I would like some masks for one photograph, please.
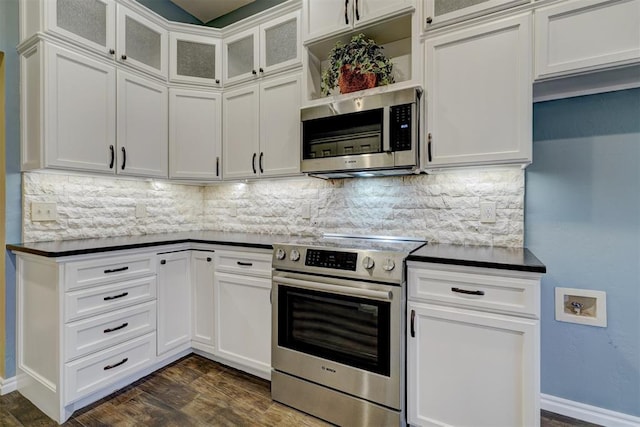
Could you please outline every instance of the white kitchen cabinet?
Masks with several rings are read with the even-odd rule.
[[[191,297],[190,268],[191,264],[189,251],[178,251],[180,252],[159,253],[157,257],[158,264],[157,268],[158,290],[157,355],[159,356],[169,352],[175,353],[188,349],[191,343]]]
[[[270,253],[255,253],[239,251],[216,251],[216,271],[214,279],[215,349],[214,355],[229,364],[269,380],[271,369],[271,286]]]
[[[146,78],[120,70],[117,72],[117,134],[118,148],[116,152],[118,174],[153,177],[166,177],[168,173],[168,91],[166,86]]]
[[[191,256],[191,274],[192,296],[192,320],[191,324],[192,328],[192,347],[213,354],[215,345],[214,332],[214,273],[215,269],[214,256],[214,252],[204,251],[192,251]]]
[[[540,79],[590,71],[640,62],[640,0],[573,0],[555,4],[535,10],[535,78]]]
[[[538,426],[540,421],[539,408],[539,303],[540,274],[535,273],[413,262],[408,262],[407,346],[407,415],[409,424],[417,426],[464,425],[485,426]],[[465,410],[459,410],[462,401]]]
[[[207,180],[219,180],[223,177],[221,173],[222,109],[222,98],[220,93],[201,90],[196,90],[169,88],[169,177],[176,179]]]
[[[167,139],[168,103],[167,90],[164,85],[144,77],[123,71],[105,62],[93,59],[47,42],[38,42],[21,55],[21,159],[23,171],[45,168],[50,168],[153,177],[167,177],[167,158],[168,144]]]
[[[528,2],[530,0],[463,0],[459,1],[443,0],[424,0],[424,22],[426,30],[439,26],[443,23],[451,23],[504,9],[520,4]]]
[[[322,1],[310,0],[303,0],[303,21],[304,41],[310,41],[320,39],[340,33],[353,30],[371,23],[412,11],[415,7],[415,0],[326,0]]]
[[[18,391],[54,420],[63,424],[75,410],[101,398],[151,372],[156,361],[156,266],[154,253],[133,250],[120,251],[116,254],[95,254],[58,258],[53,258],[17,253],[16,277],[17,361]]]
[[[221,39],[209,36],[174,32],[171,32],[169,38],[170,51],[169,78],[171,82],[191,84],[205,85],[217,87],[221,87],[222,68]]]
[[[225,67],[224,84],[227,85],[269,75],[272,72],[298,66],[301,62],[300,13],[296,11],[271,20],[249,29],[224,38],[224,61]]]
[[[428,158],[427,169],[450,166],[461,166],[510,163],[527,164],[532,160],[532,17],[530,12],[431,37],[425,40],[426,95],[427,117],[425,138]]]
[[[159,21],[154,19],[153,14],[147,14],[144,9],[133,2],[126,6],[113,0],[20,0],[21,42],[42,31],[50,33],[55,37],[89,50],[165,80],[167,75],[168,34]]]
[[[263,176],[282,176],[299,174],[300,160],[300,122],[299,113],[301,92],[300,73],[291,75],[225,92],[223,96],[223,175],[225,179],[253,178]]]

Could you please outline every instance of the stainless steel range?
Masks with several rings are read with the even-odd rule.
[[[427,243],[421,240],[378,237],[368,238],[349,236],[326,235],[320,239],[302,239],[298,241],[274,245],[273,259],[272,330],[272,399],[339,425],[349,426],[400,425],[404,423],[404,369],[405,347],[404,333],[405,289],[405,256]]]

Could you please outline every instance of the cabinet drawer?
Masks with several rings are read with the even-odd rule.
[[[66,364],[64,368],[65,384],[65,405],[98,390],[142,369],[154,361],[155,353],[155,332],[123,343],[112,348]]]
[[[439,302],[451,305],[480,309],[486,311],[509,313],[535,317],[539,317],[539,280],[532,278],[505,276],[469,272],[414,268],[408,268],[408,298],[412,301]]]
[[[271,266],[272,254],[251,253],[247,252],[230,252],[220,251],[216,253],[216,270],[229,273],[236,274],[271,277]]]
[[[152,300],[156,298],[156,276],[148,276],[140,278],[96,287],[69,292],[65,293],[65,322],[66,322],[98,314],[147,301]]]
[[[139,336],[155,331],[156,325],[156,301],[146,303],[71,323],[65,325],[64,339],[65,343],[65,360],[67,361],[101,350]]]
[[[151,274],[155,274],[155,259],[153,254],[140,254],[136,255],[131,255],[102,258],[93,260],[68,263],[65,267],[66,283],[66,290],[92,286],[98,284]]]

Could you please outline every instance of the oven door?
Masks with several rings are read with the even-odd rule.
[[[272,364],[273,369],[365,399],[392,408],[401,409],[401,386],[403,351],[402,343],[403,301],[403,287],[319,276],[277,271],[273,273]]]

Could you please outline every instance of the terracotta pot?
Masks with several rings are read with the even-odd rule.
[[[343,94],[365,89],[376,87],[377,83],[377,75],[374,73],[367,73],[361,74],[359,68],[352,68],[352,66],[347,64],[341,67],[338,79],[338,83],[340,91]]]

